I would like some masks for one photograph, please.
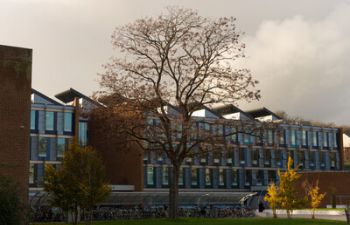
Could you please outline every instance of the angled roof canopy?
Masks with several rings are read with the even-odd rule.
[[[32,94],[38,95],[40,97],[51,103],[55,105],[62,105],[62,104],[49,97],[38,91],[32,88]]]
[[[246,111],[246,113],[255,118],[267,116],[271,115],[277,118],[278,119],[282,119],[282,118],[268,109],[264,107],[262,108]]]
[[[55,95],[55,97],[65,103],[68,103],[74,101],[75,98],[82,98],[87,100],[99,106],[101,106],[101,104],[85,95],[72,88],[71,88],[67,90],[62,92]]]

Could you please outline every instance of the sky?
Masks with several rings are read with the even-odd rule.
[[[308,119],[335,123],[339,125],[350,125],[350,59],[350,1],[346,0],[190,0],[39,0],[0,0],[0,44],[32,48],[33,54],[32,87],[43,93],[52,96],[71,87],[89,95],[98,90],[97,74],[103,72],[102,66],[114,53],[111,43],[111,35],[115,27],[124,25],[142,17],[159,15],[166,6],[180,6],[197,10],[200,15],[213,18],[225,16],[236,16],[238,30],[245,33],[242,40],[246,45],[246,58],[236,65],[250,69],[254,78],[260,81],[258,87],[262,94],[262,99],[257,102],[248,103],[242,102],[238,105],[243,109],[248,109],[265,106],[273,111],[282,110],[293,116],[298,116]]]

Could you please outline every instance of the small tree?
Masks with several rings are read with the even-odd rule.
[[[44,188],[50,195],[50,199],[52,204],[63,209],[65,212],[72,211],[74,219],[73,224],[77,224],[78,222],[79,208],[91,212],[92,207],[106,198],[110,191],[110,190],[105,180],[105,174],[102,162],[95,151],[90,147],[86,147],[82,148],[75,144],[73,144],[65,153],[61,169],[57,171],[50,165],[47,166],[45,176]],[[86,222],[91,223],[91,213],[90,215],[90,219]]]
[[[292,213],[293,209],[302,207],[305,203],[305,199],[300,197],[295,187],[295,182],[299,179],[301,175],[297,173],[299,166],[293,169],[292,167],[293,163],[293,159],[289,156],[288,158],[288,162],[287,169],[286,171],[282,173],[278,170],[278,175],[280,179],[279,188],[279,196],[280,206],[281,208],[286,210],[288,218],[290,218]]]
[[[267,193],[264,198],[265,201],[269,203],[269,205],[272,210],[273,214],[273,218],[277,218],[276,210],[279,204],[279,192],[278,187],[274,184],[276,183],[272,183],[268,186],[267,191]]]
[[[320,205],[321,202],[324,198],[326,194],[327,193],[320,193],[320,189],[318,185],[318,181],[319,183],[318,179],[314,185],[309,185],[308,187],[308,191],[307,193],[309,197],[310,202],[310,206],[312,210],[312,219],[315,219],[315,212],[316,208]]]
[[[19,190],[18,186],[14,181],[9,178],[4,176],[0,176],[0,224],[3,225],[17,225],[22,224],[21,219],[23,215],[21,212],[23,208],[20,201],[19,194]]]

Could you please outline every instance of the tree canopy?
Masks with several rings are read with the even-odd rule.
[[[142,146],[148,148],[155,146],[160,151],[166,154],[172,165],[172,173],[170,186],[169,217],[176,218],[179,169],[185,158],[192,154],[201,141],[192,142],[194,124],[193,113],[207,105],[218,103],[226,103],[235,104],[239,100],[253,101],[260,98],[260,92],[255,87],[258,82],[253,79],[248,69],[234,67],[235,60],[244,57],[244,44],[240,42],[240,34],[236,29],[235,18],[228,17],[214,19],[202,17],[195,11],[178,7],[169,7],[165,13],[157,17],[150,17],[137,20],[129,24],[116,28],[112,36],[112,45],[118,52],[118,56],[112,58],[110,62],[105,65],[105,72],[100,75],[101,94],[114,96],[120,109],[118,114],[124,117],[124,131]],[[196,135],[205,139],[214,135]],[[151,122],[153,118],[157,119],[155,123]],[[136,116],[136,119],[132,119],[132,115]],[[113,102],[109,97],[108,102]],[[127,108],[125,102],[129,102]],[[146,120],[147,116],[151,120]]]
[[[52,165],[47,165],[45,169],[44,188],[49,194],[50,200],[52,204],[63,209],[65,212],[69,211],[73,212],[75,223],[77,223],[78,210],[81,209],[89,211],[98,203],[104,200],[110,192],[110,188],[108,186],[106,181],[104,168],[102,162],[95,151],[90,147],[80,147],[74,143],[65,153],[62,163],[62,167],[57,171]]]

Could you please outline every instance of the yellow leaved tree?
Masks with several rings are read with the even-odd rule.
[[[307,193],[309,197],[310,202],[310,206],[312,210],[312,219],[315,219],[315,212],[316,208],[320,205],[321,202],[324,198],[326,194],[327,193],[320,193],[320,189],[318,185],[318,179],[314,185],[309,185],[308,187],[308,191]]]
[[[292,213],[293,209],[300,208],[304,206],[306,202],[306,198],[301,198],[297,191],[295,186],[296,182],[301,176],[302,175],[298,174],[299,165],[294,168],[293,167],[293,160],[289,155],[288,159],[287,170],[284,172],[278,171],[279,181],[279,193],[278,191],[279,206],[283,209],[285,209],[287,213],[287,217],[290,218]]]
[[[276,210],[278,206],[279,203],[278,194],[279,191],[277,185],[276,187],[275,183],[271,183],[268,187],[267,190],[267,194],[265,195],[264,200],[269,203],[270,208],[272,209],[274,219],[275,218],[277,218]]]

